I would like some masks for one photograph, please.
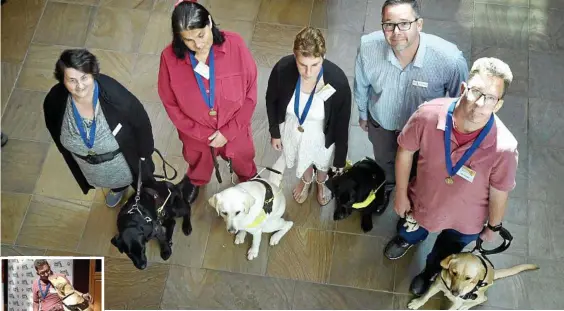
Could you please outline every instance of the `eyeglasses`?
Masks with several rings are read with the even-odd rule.
[[[485,105],[492,105],[496,104],[499,100],[499,98],[495,96],[482,93],[482,92],[475,88],[469,88],[469,93],[472,97],[471,100],[475,102],[477,101],[483,96],[485,101]]]
[[[418,18],[414,20],[409,22],[391,23],[382,23],[382,29],[385,31],[393,32],[394,31],[396,27],[401,31],[406,31],[411,29],[411,24],[419,20],[419,18]]]

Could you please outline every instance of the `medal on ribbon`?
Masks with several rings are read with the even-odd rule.
[[[299,106],[301,82],[301,76],[298,76],[298,80],[296,85],[294,99],[294,111],[299,123],[298,131],[304,133],[303,123],[304,123],[312,103],[313,97],[315,93],[316,88],[323,74],[323,68],[321,68],[317,78],[316,83],[306,103],[303,111],[301,117],[299,114]]]
[[[94,81],[94,89],[92,103],[93,101],[94,117],[87,136],[83,119],[80,115],[73,99],[71,95],[71,106],[72,104],[74,118],[81,137],[85,145],[89,150],[87,155],[96,155],[92,150],[95,141],[96,125],[96,108],[98,100],[98,94],[99,90],[97,81]]]
[[[444,138],[445,156],[446,168],[448,175],[445,179],[445,183],[451,185],[454,183],[453,176],[457,174],[457,173],[464,164],[472,155],[476,150],[492,128],[494,121],[494,115],[492,114],[489,119],[485,126],[469,148],[464,153],[457,163],[453,167],[452,163],[451,154],[451,136],[453,124],[453,112],[456,105],[456,100],[450,106],[447,113],[445,128]]]
[[[208,58],[209,58],[209,84],[210,88],[209,93],[206,91],[203,80],[201,75],[196,72],[196,67],[198,62],[192,52],[189,53],[190,60],[199,89],[206,104],[210,110],[208,114],[213,117],[217,116],[217,112],[214,108],[215,82],[215,71],[214,50],[212,45]]]

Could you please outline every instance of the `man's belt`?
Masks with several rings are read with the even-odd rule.
[[[74,153],[73,152],[74,155],[90,164],[95,165],[103,163],[109,161],[113,159],[121,152],[119,148],[117,150],[110,152],[102,154],[89,154],[86,156],[81,155]]]

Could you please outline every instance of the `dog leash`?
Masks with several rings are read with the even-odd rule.
[[[221,174],[219,170],[219,164],[217,160],[217,158],[215,154],[215,148],[210,146],[210,150],[213,161],[213,163],[215,170],[215,174],[217,179],[219,183],[222,183],[222,179]]]
[[[151,223],[152,219],[148,216],[144,216],[140,209],[139,208],[139,204],[141,191],[142,183],[142,176],[141,172],[142,168],[142,164],[145,160],[145,158],[140,158],[139,161],[139,172],[138,176],[136,193],[135,198],[135,202],[127,213],[132,214],[136,211],[143,217],[147,223]]]
[[[158,154],[160,158],[163,163],[162,167],[163,173],[163,175],[153,174],[153,177],[158,178],[165,179],[170,181],[174,180],[177,176],[178,173],[176,169],[169,163],[165,160],[162,154],[158,149],[154,148],[154,152]],[[168,176],[166,166],[170,167],[173,171],[173,176],[171,177]]]
[[[483,247],[483,240],[479,237],[477,238],[475,247],[469,253],[477,252],[494,267],[493,263],[491,261],[487,256],[488,255],[498,254],[503,252],[509,248],[513,239],[513,237],[507,229],[501,226],[500,228],[493,231],[495,232],[499,232],[499,235],[503,238],[503,242],[497,247],[493,249],[488,250]]]

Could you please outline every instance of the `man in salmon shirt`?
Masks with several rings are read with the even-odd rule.
[[[394,208],[399,217],[405,217],[408,211],[420,227],[408,233],[407,227],[402,227],[397,235],[386,246],[384,252],[386,257],[393,260],[401,257],[414,245],[424,240],[430,232],[440,232],[432,250],[428,256],[425,269],[412,280],[410,289],[413,294],[420,295],[426,292],[434,276],[441,270],[440,261],[452,254],[461,252],[465,246],[480,237],[487,241],[492,240],[495,232],[501,228],[509,193],[514,187],[518,159],[517,142],[513,135],[495,114],[503,106],[503,98],[513,78],[510,67],[500,60],[493,58],[482,58],[475,61],[470,72],[468,83],[461,82],[461,98],[443,98],[432,100],[421,105],[405,126],[398,138],[399,149],[396,158],[396,171],[397,189]],[[408,183],[413,160],[413,154],[419,150],[416,178]]]
[[[246,46],[244,41],[238,34],[219,30],[208,11],[195,1],[181,0],[176,5],[171,18],[172,24],[173,42],[162,51],[158,82],[158,92],[166,111],[179,133],[179,137],[183,144],[183,155],[189,166],[187,174],[188,179],[195,187],[188,200],[192,202],[197,198],[199,186],[207,184],[211,179],[215,157],[219,155],[230,162],[241,183],[255,176],[257,171],[254,161],[255,154],[251,129],[251,118],[256,107],[257,95],[257,68],[250,51]]]
[[[39,277],[34,281],[32,286],[33,300],[33,311],[65,311],[63,304],[56,290],[54,289],[49,281],[49,276],[54,275],[61,276],[65,278],[70,285],[71,283],[65,275],[53,273],[47,260],[39,259],[34,261],[34,266]],[[94,299],[88,294],[83,294],[83,298],[92,304]]]

